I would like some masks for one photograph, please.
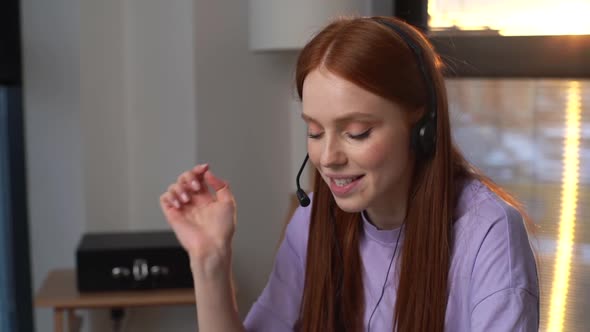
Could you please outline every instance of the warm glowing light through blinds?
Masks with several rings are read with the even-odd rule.
[[[490,29],[503,36],[528,35],[569,35],[590,34],[590,21],[587,16],[590,11],[590,1],[586,0],[498,0],[494,1],[480,0],[463,1],[459,0],[433,0],[428,2],[429,24],[431,28],[449,28],[454,26],[461,30],[475,30]]]
[[[564,146],[560,217],[559,222],[559,230],[550,302],[548,326],[548,331],[555,332],[563,330],[564,317],[567,307],[568,290],[570,281],[570,272],[574,240],[576,212],[577,208],[579,173],[579,155],[581,107],[580,82],[571,82],[568,89]]]

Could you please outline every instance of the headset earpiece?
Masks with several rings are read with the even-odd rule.
[[[430,114],[426,114],[411,128],[411,147],[415,152],[418,159],[423,159],[431,157],[435,151],[436,143],[436,128],[435,117],[433,118]]]

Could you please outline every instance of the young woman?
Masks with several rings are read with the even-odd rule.
[[[338,19],[317,34],[303,49],[297,63],[296,81],[303,108],[302,117],[308,126],[308,154],[316,172],[312,205],[297,209],[288,226],[267,285],[242,324],[239,320],[231,284],[231,241],[236,220],[234,199],[228,184],[213,175],[205,164],[182,174],[161,197],[161,208],[179,239],[190,255],[195,286],[199,331],[315,331],[537,331],[539,321],[539,291],[535,259],[529,243],[522,211],[517,202],[468,163],[453,144],[441,61],[427,40],[419,31],[393,17]]]

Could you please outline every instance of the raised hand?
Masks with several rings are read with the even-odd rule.
[[[177,182],[170,185],[167,191],[160,196],[160,202],[161,208],[168,222],[171,226],[180,242],[190,256],[193,273],[198,272],[209,274],[229,263],[231,259],[231,240],[235,230],[236,216],[236,207],[234,198],[228,184],[214,175],[209,169],[208,165],[203,164],[183,173],[178,177]]]

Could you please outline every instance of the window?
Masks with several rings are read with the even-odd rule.
[[[468,159],[520,199],[539,229],[530,237],[540,259],[541,305],[541,331],[586,331],[590,320],[584,309],[589,306],[590,274],[590,22],[586,16],[590,11],[590,3],[586,0],[500,0],[496,1],[476,0],[396,0],[396,14],[418,26],[428,26],[429,37],[448,66],[447,81],[451,119],[455,140]]]
[[[541,303],[541,331],[585,331],[590,322],[584,310],[590,303],[590,298],[585,296],[590,288],[590,235],[590,138],[590,80],[544,79],[447,79],[451,117],[455,139],[467,158],[502,186],[517,196],[524,204],[539,229],[530,237],[540,259]]]
[[[456,34],[493,34],[505,36],[537,36],[560,35],[579,35],[590,34],[590,22],[587,17],[590,12],[590,3],[586,0],[498,0],[494,1],[482,0],[435,0],[428,2],[429,26],[433,32],[452,32]]]
[[[590,22],[586,16],[590,9],[590,3],[586,0],[566,0],[560,1],[538,0],[503,0],[495,1],[477,0],[473,1],[457,0],[428,0],[428,18],[431,39],[450,67],[449,75],[461,77],[531,77],[586,78],[590,77]]]

